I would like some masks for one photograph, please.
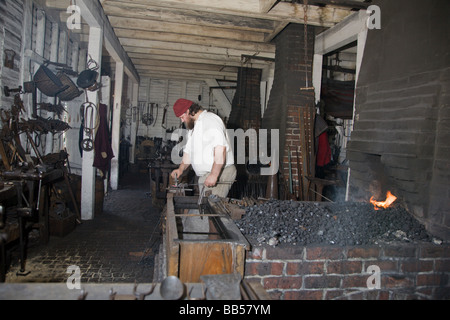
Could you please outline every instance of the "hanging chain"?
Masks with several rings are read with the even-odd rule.
[[[305,73],[305,78],[306,88],[309,88],[308,69],[308,58],[307,60],[308,52],[308,43],[307,45],[308,39],[308,33],[307,29],[308,19],[308,0],[303,0],[304,21],[304,53]]]

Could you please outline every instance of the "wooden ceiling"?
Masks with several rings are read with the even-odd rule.
[[[134,65],[140,77],[198,80],[236,80],[239,66],[252,66],[258,68],[265,68],[275,56],[275,46],[272,40],[290,23],[305,23],[303,0],[151,0],[99,0],[108,19],[122,46]],[[307,15],[307,24],[327,28],[332,27],[357,10],[367,8],[368,0],[308,0]],[[56,11],[62,21],[68,21],[67,7],[72,4],[76,4],[76,0],[46,0],[46,7]],[[73,30],[81,43],[87,43],[90,26],[83,24],[81,30]],[[104,62],[113,62],[105,57]]]

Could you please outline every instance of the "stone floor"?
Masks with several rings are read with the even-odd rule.
[[[156,208],[152,206],[149,183],[149,175],[139,172],[126,174],[120,181],[119,190],[107,193],[104,201],[103,212],[95,216],[93,220],[84,221],[76,227],[74,231],[63,237],[51,236],[48,245],[43,245],[33,238],[33,233],[31,233],[26,262],[26,275],[19,275],[20,265],[18,257],[18,250],[14,251],[11,258],[11,262],[5,283],[65,283],[72,274],[71,266],[79,267],[82,283],[151,283],[154,276],[154,258],[159,248],[161,237],[161,208]]]

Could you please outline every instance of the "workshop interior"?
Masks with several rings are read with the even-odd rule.
[[[0,300],[92,300],[448,300],[450,296],[450,147],[450,67],[448,38],[450,5],[446,0],[251,0],[244,1],[4,0],[0,2]],[[185,124],[174,115],[173,106],[178,99],[188,99],[220,117],[231,137],[237,174],[226,197],[218,197],[198,187],[198,178],[191,168],[175,180],[170,173],[179,166],[187,136]],[[196,216],[207,224],[208,230],[185,229],[184,220]],[[271,309],[250,310],[263,313]]]

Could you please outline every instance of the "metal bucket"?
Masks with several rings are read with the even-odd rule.
[[[48,68],[42,64],[35,74],[33,79],[37,87],[41,92],[50,97],[54,97],[55,96],[66,88],[63,84],[53,72]]]
[[[68,88],[61,92],[57,94],[61,101],[70,101],[81,95],[84,92],[78,89],[78,88],[72,80],[63,72],[59,72],[57,75],[58,78],[64,86],[68,86]]]

